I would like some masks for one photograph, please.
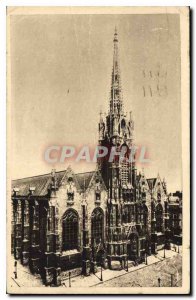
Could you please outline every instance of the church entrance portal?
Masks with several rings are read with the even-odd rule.
[[[139,246],[138,239],[138,235],[135,233],[131,233],[129,237],[128,250],[128,256],[130,260],[135,261],[138,257],[138,244]]]

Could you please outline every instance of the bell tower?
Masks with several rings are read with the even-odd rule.
[[[99,130],[99,145],[107,147],[108,151],[108,156],[99,160],[98,163],[99,168],[108,190],[108,214],[107,222],[108,242],[107,249],[109,266],[112,268],[112,262],[115,260],[120,261],[122,268],[127,258],[127,240],[122,218],[123,218],[124,203],[123,196],[124,192],[128,190],[133,193],[133,188],[135,185],[135,177],[136,171],[133,159],[130,160],[130,149],[133,145],[133,138],[134,124],[131,111],[128,117],[124,112],[119,60],[119,44],[117,31],[115,27],[113,43],[114,44],[113,63],[110,96],[108,113],[104,119],[102,112],[100,115]],[[128,160],[122,159],[122,152]]]
[[[116,28],[115,29],[114,37],[113,41],[114,45],[113,62],[111,86],[110,95],[109,106],[109,110],[105,118],[104,118],[102,113],[100,113],[99,130],[99,145],[104,146],[108,148],[108,155],[106,158],[98,160],[98,165],[108,189],[110,189],[110,198],[113,198],[114,194],[113,187],[115,181],[120,188],[119,196],[120,198],[122,188],[130,184],[133,186],[135,185],[135,165],[133,160],[130,155],[130,149],[134,146],[133,142],[134,124],[131,111],[128,116],[124,111],[123,104],[123,97],[122,92],[120,71],[119,58],[119,53],[118,36]],[[130,161],[120,159],[120,153],[124,153],[121,151],[125,151],[125,155]],[[114,159],[109,160],[110,155],[111,151],[115,152]],[[115,169],[115,171],[111,170]]]

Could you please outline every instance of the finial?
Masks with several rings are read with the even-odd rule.
[[[118,43],[118,36],[117,31],[117,27],[115,26],[114,40],[114,42],[117,41]]]
[[[51,174],[52,177],[54,177],[56,172],[56,169],[52,169]]]
[[[51,172],[52,182],[52,188],[56,189],[56,170],[54,169],[53,168]]]
[[[103,113],[101,109],[99,113],[100,117],[100,122],[104,121],[103,120]]]

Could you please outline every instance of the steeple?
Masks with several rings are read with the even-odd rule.
[[[115,28],[114,38],[113,41],[114,45],[113,62],[112,77],[111,88],[110,107],[110,113],[120,114],[118,113],[122,112],[122,93],[121,89],[120,70],[119,64],[118,41],[118,36],[116,26]]]
[[[103,118],[101,113],[99,125],[99,144],[106,144],[111,143],[118,146],[123,145],[121,144],[126,142],[127,146],[131,146],[133,142],[133,136],[134,124],[131,112],[129,121],[126,113],[124,113],[123,104],[123,98],[122,94],[120,72],[118,46],[118,37],[117,30],[115,27],[115,31],[113,40],[114,46],[113,59],[112,78],[111,83],[110,100],[109,111],[106,117]]]

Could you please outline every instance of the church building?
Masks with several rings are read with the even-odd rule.
[[[60,286],[64,274],[69,271],[88,276],[91,272],[96,273],[98,267],[114,269],[126,269],[128,264],[144,263],[149,255],[156,254],[160,248],[170,249],[171,233],[169,223],[168,196],[166,182],[159,177],[147,179],[144,172],[138,172],[134,161],[121,160],[118,154],[124,146],[129,154],[129,149],[134,146],[134,124],[132,114],[126,115],[124,111],[118,55],[118,36],[116,30],[113,41],[114,47],[112,77],[109,105],[109,110],[105,118],[101,113],[98,129],[99,135],[98,146],[106,146],[109,150],[115,147],[115,159],[111,162],[105,158],[99,158],[95,171],[76,174],[70,167],[63,171],[53,170],[48,174],[25,178],[12,181],[12,252],[16,260],[20,260],[23,265],[28,265],[32,273],[39,273],[45,285]]]

